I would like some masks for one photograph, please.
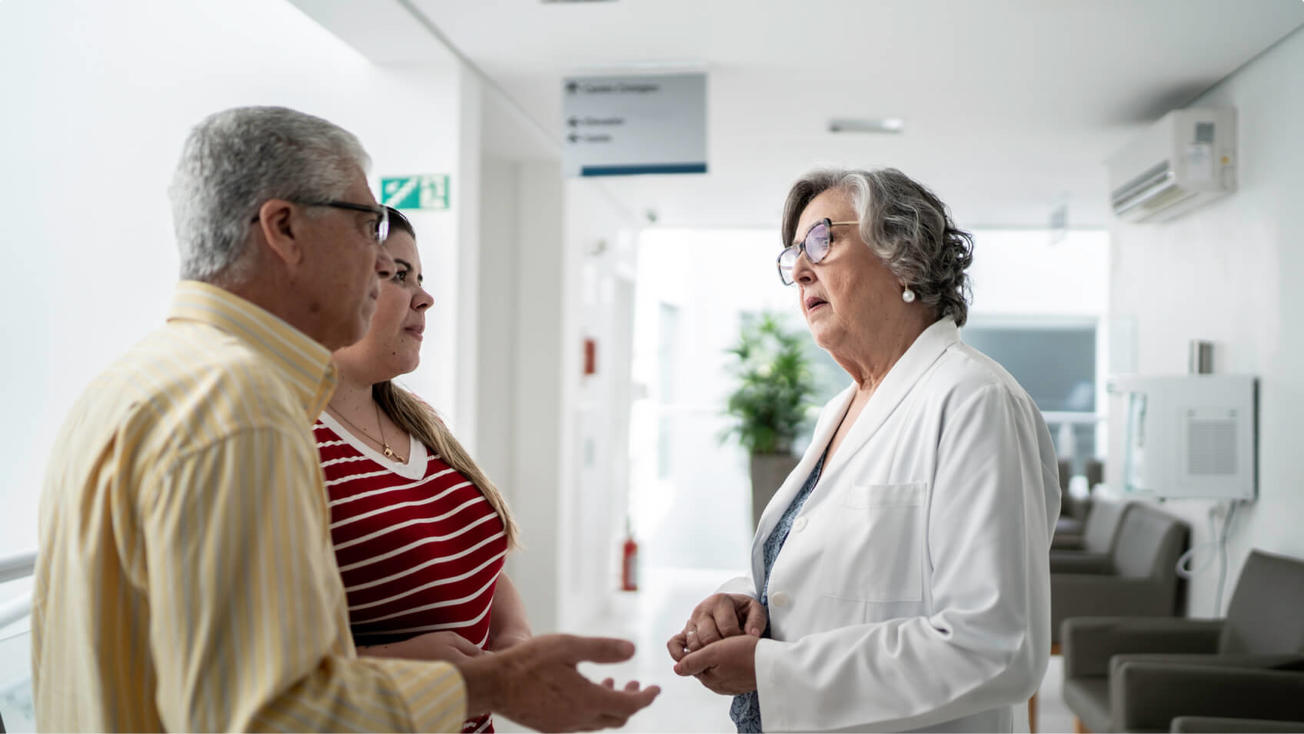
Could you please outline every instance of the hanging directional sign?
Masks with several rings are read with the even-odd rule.
[[[383,204],[401,210],[448,210],[450,203],[450,176],[445,174],[391,177],[381,178],[381,200]]]
[[[648,174],[706,173],[706,74],[678,74],[653,76],[641,75],[566,78],[563,83],[563,169],[568,176],[602,176]]]

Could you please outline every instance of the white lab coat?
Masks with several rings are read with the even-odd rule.
[[[1047,666],[1050,644],[1048,547],[1060,503],[1056,458],[1048,430],[1033,400],[1001,366],[963,342],[949,316],[927,328],[885,377],[830,460],[797,518],[772,570],[769,586],[771,637],[757,643],[755,663],[763,726],[768,731],[858,730],[1011,731],[1014,711],[1036,690]],[[854,384],[824,407],[808,451],[766,508],[753,543],[751,575],[728,582],[720,590],[760,596],[755,579],[763,578],[762,546],[829,442],[853,394]]]

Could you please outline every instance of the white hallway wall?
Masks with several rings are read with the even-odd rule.
[[[356,133],[373,157],[373,173],[452,173],[455,202],[458,191],[458,71],[452,59],[404,68],[377,67],[286,2],[259,0],[207,0],[164,4],[147,0],[8,0],[0,5],[0,211],[0,268],[7,286],[0,290],[0,332],[5,356],[0,365],[0,507],[0,555],[35,546],[37,497],[53,436],[71,404],[91,377],[162,320],[177,274],[177,264],[166,189],[185,135],[206,114],[235,105],[284,105],[322,116]],[[453,363],[433,347],[452,342],[457,315],[457,213],[421,213],[414,218],[437,307],[430,324],[425,365],[406,382],[448,412],[453,408]]]
[[[620,585],[619,550],[624,531],[629,489],[629,415],[632,404],[631,375],[635,253],[635,216],[609,195],[602,182],[591,179],[566,180],[564,218],[566,244],[563,349],[563,399],[561,410],[569,437],[563,448],[564,491],[562,495],[565,518],[562,524],[562,628],[582,633],[596,616],[608,612]],[[595,373],[584,375],[583,340],[592,339],[595,346]]]
[[[538,138],[526,122],[513,118],[450,53],[426,37],[340,39],[337,25],[356,24],[359,6],[341,3],[314,4],[311,19],[289,2],[242,0],[178,3],[8,0],[0,3],[0,97],[8,103],[0,125],[1,258],[9,281],[0,318],[6,353],[1,391],[7,415],[0,425],[0,490],[0,555],[35,546],[38,492],[55,431],[84,384],[132,343],[161,323],[178,268],[166,190],[183,139],[193,124],[218,109],[247,104],[285,105],[325,117],[356,133],[373,157],[373,190],[381,174],[450,173],[453,210],[412,214],[435,303],[421,369],[403,380],[440,410],[513,499],[525,530],[527,552],[515,555],[510,566],[542,631],[559,626],[564,604],[577,615],[601,607],[612,592],[602,563],[624,510],[618,487],[576,481],[577,416],[570,411],[586,388],[579,374],[582,252],[598,238],[615,241],[626,216],[588,183],[564,184],[555,157],[519,157],[494,172],[497,182],[481,186],[481,147],[487,126],[495,137]],[[373,50],[411,49],[402,63],[375,62]],[[398,4],[380,3],[364,12],[402,12]]]
[[[463,432],[479,461],[508,497],[521,530],[523,547],[508,558],[507,571],[520,591],[536,631],[579,631],[608,605],[616,590],[612,572],[615,539],[624,515],[624,489],[618,474],[627,450],[611,427],[620,412],[620,375],[629,375],[612,348],[620,332],[605,296],[613,291],[618,270],[632,268],[621,232],[631,226],[630,216],[593,181],[562,179],[558,146],[481,79],[463,87],[464,161],[474,147],[476,157],[462,169],[478,178],[475,234],[462,242],[475,253],[463,259],[463,289],[475,304],[464,307],[463,331],[475,331],[472,355],[469,337],[462,345],[459,396],[471,396],[473,429]],[[595,337],[599,345],[598,375],[581,375],[582,338]],[[603,255],[593,255],[599,242],[607,242]]]
[[[1240,510],[1230,531],[1228,590],[1252,547],[1304,559],[1304,472],[1298,459],[1304,434],[1304,329],[1299,320],[1304,311],[1304,239],[1297,215],[1304,195],[1304,32],[1298,31],[1196,100],[1193,105],[1232,105],[1238,109],[1239,192],[1172,222],[1155,225],[1117,223],[1112,232],[1111,316],[1135,322],[1135,363],[1139,374],[1181,374],[1185,371],[1189,339],[1211,339],[1216,345],[1215,372],[1255,374],[1260,378],[1259,496],[1256,502]],[[1186,500],[1165,503],[1164,509],[1189,520],[1197,543],[1209,542],[1208,501]],[[1214,608],[1216,573],[1203,573],[1190,583],[1190,615],[1205,617],[1222,613]],[[1117,398],[1113,400],[1109,480],[1114,487],[1121,484],[1122,433]]]

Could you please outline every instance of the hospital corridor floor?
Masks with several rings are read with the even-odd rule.
[[[662,569],[647,570],[638,591],[618,595],[612,606],[581,629],[566,630],[585,634],[618,636],[633,640],[638,647],[634,659],[618,665],[586,666],[580,668],[591,678],[614,677],[619,684],[632,679],[661,686],[663,692],[651,706],[632,717],[620,731],[637,732],[734,732],[735,728],[728,715],[729,699],[710,692],[692,678],[681,678],[673,673],[665,645],[666,639],[683,625],[689,611],[723,581],[740,573],[736,570]],[[1064,705],[1060,693],[1063,671],[1061,658],[1052,656],[1038,696],[1038,732],[1073,732],[1072,715]],[[497,717],[494,727],[501,732],[528,731]],[[1029,732],[1025,708],[1016,715],[1015,732]]]

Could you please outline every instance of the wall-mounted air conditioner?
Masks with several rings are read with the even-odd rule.
[[[1161,221],[1173,218],[1235,190],[1236,117],[1234,108],[1192,108],[1171,111],[1108,161],[1112,208],[1117,216],[1127,221]]]

